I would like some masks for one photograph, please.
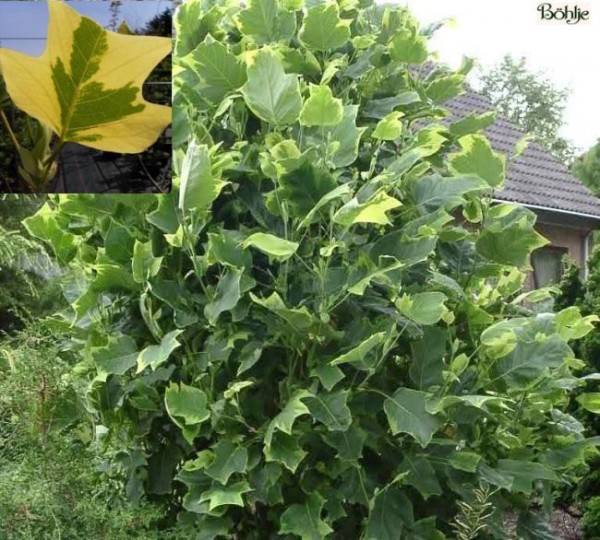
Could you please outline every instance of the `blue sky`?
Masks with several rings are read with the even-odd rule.
[[[40,1],[0,1],[0,42],[1,46],[37,56],[43,52],[48,22],[48,10],[46,2]],[[126,0],[121,4],[119,25],[124,18],[131,29],[139,28],[166,8],[171,6],[171,0]],[[68,4],[82,14],[98,22],[104,26],[108,25],[111,16],[109,11],[110,1],[73,1]],[[32,40],[17,40],[9,38],[43,38]]]

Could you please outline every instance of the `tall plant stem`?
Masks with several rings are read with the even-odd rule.
[[[11,141],[15,147],[16,150],[19,150],[20,146],[11,128],[7,118],[3,110],[0,110],[0,117],[8,132],[10,137]]]

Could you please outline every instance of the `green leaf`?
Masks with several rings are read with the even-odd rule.
[[[248,67],[247,72],[248,79],[242,90],[246,104],[255,115],[262,120],[278,127],[282,127],[297,122],[302,108],[302,100],[297,76],[292,74],[285,74],[282,64],[277,55],[269,49],[261,49],[254,55],[252,64]],[[269,89],[268,93],[264,89]]]
[[[314,128],[309,128],[304,131],[303,146],[304,150],[318,146],[330,145],[333,149],[328,155],[328,159],[331,167],[337,169],[351,165],[357,158],[360,139],[362,135],[367,128],[356,128],[356,120],[359,108],[357,105],[346,105],[344,108],[344,115],[342,121],[335,126],[329,126]]]
[[[155,257],[153,254],[151,242],[141,242],[135,239],[132,262],[132,269],[133,279],[138,283],[144,283],[159,273],[163,258],[161,257]]]
[[[518,461],[516,460],[500,459],[496,467],[497,472],[513,479],[512,491],[522,492],[528,494],[532,493],[532,482],[535,480],[547,480],[555,482],[559,480],[556,474],[549,468],[539,463],[527,461]]]
[[[216,289],[215,294],[211,301],[207,303],[204,309],[204,313],[209,323],[214,325],[219,317],[223,312],[230,311],[235,308],[241,298],[240,285],[240,280],[243,275],[243,270],[235,268],[229,268],[226,272],[220,279]]]
[[[281,261],[288,260],[297,250],[299,246],[298,243],[289,241],[267,233],[254,233],[245,240],[242,244],[243,248],[253,247],[275,259]]]
[[[418,208],[421,214],[429,214],[441,208],[450,211],[464,202],[464,196],[471,193],[480,192],[488,188],[488,184],[482,179],[476,176],[442,177],[438,175],[431,175],[422,177],[411,182],[410,187],[410,193]]]
[[[459,141],[462,151],[449,155],[449,166],[451,171],[456,175],[467,174],[473,174],[483,178],[492,188],[500,188],[504,182],[505,172],[505,156],[493,151],[488,140],[484,135],[476,134],[463,136]]]
[[[379,264],[379,257],[392,257],[405,266],[413,265],[428,258],[435,248],[437,240],[436,238],[419,238],[415,240],[405,238],[403,230],[398,230],[384,236],[377,241],[373,246],[370,252],[371,257],[375,263]]]
[[[329,192],[322,197],[306,215],[298,225],[298,229],[304,228],[310,225],[317,214],[321,214],[320,210],[331,202],[337,199],[344,199],[353,192],[348,184],[342,184]]]
[[[261,45],[275,41],[288,41],[293,36],[295,29],[295,18],[294,14],[279,8],[277,0],[250,0],[248,4],[248,8],[242,11],[239,16],[240,29],[245,36],[251,36],[257,44]]]
[[[331,431],[323,434],[323,439],[328,445],[337,450],[337,454],[336,458],[345,461],[354,462],[362,457],[364,443],[367,438],[367,433],[353,423],[346,431]]]
[[[299,39],[308,49],[323,52],[339,48],[345,44],[350,38],[350,30],[349,26],[351,21],[340,19],[338,5],[334,1],[330,3],[319,5],[309,8],[304,20],[303,26],[299,34]]]
[[[411,486],[418,490],[425,500],[432,496],[442,494],[442,489],[440,485],[435,471],[429,460],[425,455],[413,457],[407,456],[401,466],[401,471],[408,474],[403,479],[403,483]]]
[[[280,296],[275,291],[270,297],[263,299],[257,297],[251,293],[250,294],[251,299],[257,304],[265,308],[274,313],[283,319],[297,331],[308,329],[313,323],[313,318],[310,314],[305,306],[299,309],[291,309],[286,306]]]
[[[281,187],[278,191],[278,197],[289,205],[290,214],[297,217],[308,219],[309,214],[318,212],[317,204],[321,203],[321,207],[329,201],[320,202],[337,188],[336,181],[328,171],[313,164],[307,159],[303,159],[299,167],[282,175],[279,181]]]
[[[395,435],[399,433],[407,433],[416,439],[422,447],[426,447],[430,442],[434,434],[442,425],[441,421],[433,415],[427,412],[426,408],[426,404],[430,397],[427,393],[406,388],[399,388],[393,395],[385,400],[384,404],[384,408],[392,433]]]
[[[372,118],[381,119],[392,113],[393,109],[401,105],[408,105],[420,101],[420,97],[418,93],[414,91],[407,91],[395,96],[385,98],[369,100],[361,110],[361,115],[365,117]]]
[[[546,519],[543,515],[538,515],[532,512],[522,512],[519,516],[517,523],[517,528],[516,532],[521,540],[556,540],[557,536],[555,531],[551,524]]]
[[[577,402],[585,409],[595,414],[600,414],[600,393],[585,393],[580,395],[576,398]]]
[[[237,473],[243,473],[247,471],[248,455],[247,450],[241,446],[236,446],[228,440],[222,440],[213,448],[214,454],[214,459],[210,465],[206,470],[206,474],[223,485],[227,484],[231,475]]]
[[[322,365],[311,370],[310,377],[317,377],[324,388],[329,391],[340,381],[345,377],[345,376],[342,370],[336,366],[332,365]]]
[[[465,75],[455,73],[439,77],[430,82],[425,89],[425,93],[427,97],[437,104],[441,104],[455,98],[464,92],[464,85]]]
[[[438,292],[428,292],[411,295],[406,294],[396,301],[396,306],[402,314],[418,324],[425,325],[432,325],[438,322],[447,309],[444,303],[448,298],[445,294]]]
[[[502,379],[508,386],[523,387],[534,381],[548,369],[561,367],[567,358],[573,356],[572,350],[557,334],[545,337],[531,341],[519,341],[512,352],[495,363],[493,373],[496,379]]]
[[[481,456],[475,453],[466,451],[456,451],[451,454],[449,461],[450,465],[454,468],[460,470],[471,473],[477,472],[478,467],[481,460]]]
[[[167,361],[172,352],[180,346],[180,344],[176,338],[184,331],[180,330],[173,330],[164,336],[159,345],[151,345],[142,350],[137,357],[137,373],[139,373],[149,366],[154,370]]]
[[[310,84],[310,96],[304,104],[299,119],[302,126],[333,126],[339,124],[342,120],[344,111],[342,100],[338,98],[334,98],[330,86],[318,85]]]
[[[115,338],[109,336],[107,345],[102,347],[95,347],[91,349],[91,356],[97,370],[96,380],[106,382],[108,375],[123,375],[130,369],[135,366],[138,353],[137,345],[131,337],[123,335]]]
[[[368,353],[369,353],[376,347],[385,341],[386,337],[386,332],[380,332],[375,334],[374,334],[349,351],[337,357],[329,363],[331,365],[336,366],[342,364],[349,363],[354,365],[357,369],[361,369],[360,365],[364,360]]]
[[[206,491],[200,496],[200,502],[209,501],[209,511],[212,511],[217,508],[223,506],[238,506],[243,507],[244,503],[242,495],[251,491],[253,491],[245,480],[228,486],[223,486],[217,485]]]
[[[334,531],[322,520],[321,516],[325,500],[319,493],[313,492],[308,496],[303,504],[294,504],[285,510],[280,519],[280,527],[279,532],[282,534],[293,534],[298,536],[303,540],[321,540]]]
[[[410,378],[418,389],[425,390],[432,386],[443,384],[443,371],[445,368],[444,357],[446,353],[447,332],[442,329],[435,327],[426,327],[423,332],[423,337],[418,341],[411,343],[412,361],[409,370]]]
[[[76,255],[79,239],[72,233],[63,231],[50,206],[46,203],[39,209],[37,213],[23,221],[23,223],[29,234],[46,242],[50,245],[59,262],[66,265]]]
[[[519,268],[525,268],[527,265],[528,258],[532,251],[548,244],[549,242],[529,225],[515,225],[498,230],[484,229],[476,243],[477,252],[490,261]]]
[[[270,445],[264,445],[263,452],[267,462],[278,462],[284,465],[290,472],[295,473],[298,466],[307,454],[299,445],[297,437],[284,433],[280,431],[276,431],[273,435]]]
[[[165,391],[165,406],[168,413],[174,423],[182,429],[185,438],[191,445],[198,432],[200,424],[201,424],[210,418],[210,413],[207,407],[207,396],[202,390],[186,385],[182,383],[179,385],[171,383]]]
[[[244,85],[247,79],[246,69],[243,63],[222,44],[208,38],[192,52],[190,63],[195,69],[202,82],[202,93],[205,98],[216,104],[220,103],[227,94],[238,89]]]
[[[350,410],[347,405],[348,391],[340,391],[329,393],[321,393],[314,396],[309,396],[304,399],[309,409],[312,416],[327,427],[329,431],[343,431],[347,430],[352,421]]]
[[[183,160],[180,181],[179,204],[179,208],[185,211],[196,209],[202,214],[208,211],[226,183],[215,177],[211,170],[211,163],[207,146],[203,144],[199,144],[193,139],[189,145]]]
[[[481,114],[471,113],[460,120],[452,123],[449,127],[449,131],[454,137],[459,138],[472,134],[478,133],[493,123],[497,114],[495,111],[489,111]]]
[[[365,529],[364,540],[395,540],[405,537],[404,533],[413,523],[413,513],[412,504],[404,492],[397,487],[393,485],[380,491],[370,502],[371,508]]]
[[[391,221],[385,213],[402,205],[399,201],[383,192],[380,192],[369,200],[361,204],[356,197],[352,199],[338,210],[333,217],[333,221],[347,227],[357,223],[374,223],[382,225],[391,225]]]
[[[372,134],[373,138],[381,140],[392,141],[398,139],[401,135],[403,131],[403,125],[400,119],[404,115],[400,112],[395,111],[390,113],[378,122]]]
[[[271,446],[272,439],[276,429],[291,436],[294,422],[299,417],[305,414],[310,414],[310,409],[301,401],[312,395],[304,390],[297,390],[290,398],[285,406],[278,415],[273,418],[269,424],[265,433],[264,441],[266,446]]]
[[[426,38],[418,34],[416,28],[403,28],[393,38],[389,45],[389,52],[392,59],[397,62],[403,62],[413,64],[423,64],[427,59],[428,55],[427,42]]]

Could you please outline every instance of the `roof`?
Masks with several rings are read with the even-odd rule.
[[[505,201],[517,202],[526,205],[600,220],[600,200],[558,160],[547,150],[535,142],[530,142],[524,153],[515,160],[511,160],[508,165],[505,185],[503,189],[494,193],[495,198]],[[495,150],[509,156],[514,153],[515,144],[525,135],[524,131],[508,120],[498,115],[493,123],[483,131]],[[466,93],[445,104],[451,114],[447,121],[455,121],[473,113],[480,114],[494,109],[490,101],[485,97],[468,88]]]

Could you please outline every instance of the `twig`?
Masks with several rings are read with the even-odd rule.
[[[137,155],[138,159],[145,173],[151,181],[156,188],[160,191],[160,193],[164,194],[165,192],[149,172],[144,163],[141,157],[142,156]]]

